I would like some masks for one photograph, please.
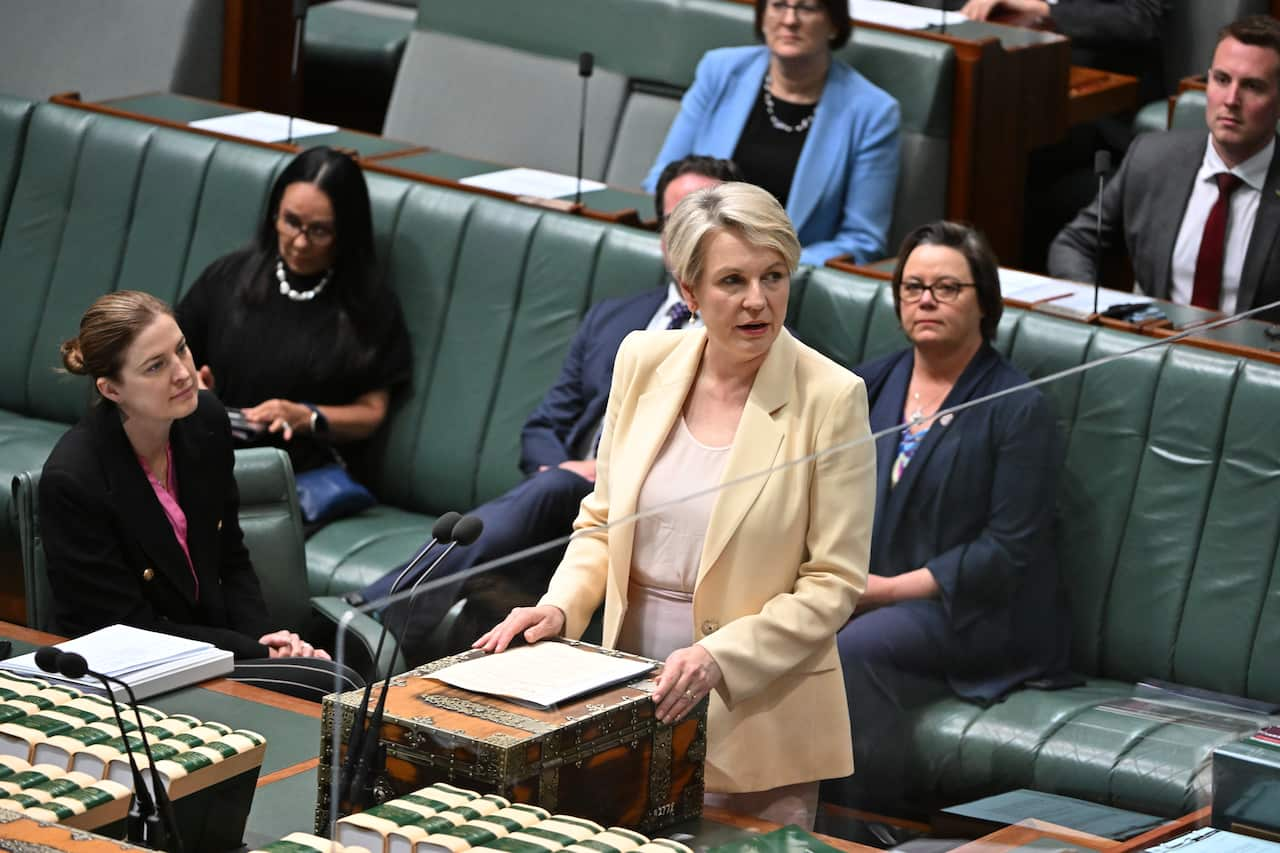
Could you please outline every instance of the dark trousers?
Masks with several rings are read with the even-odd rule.
[[[945,676],[948,659],[947,633],[939,602],[920,601],[887,606],[855,617],[837,635],[838,650],[846,685],[856,772],[848,778],[824,782],[822,799],[842,805],[881,813],[904,814],[912,810],[906,800],[907,778],[923,772],[936,779],[937,769],[906,766],[916,709],[951,694]]]
[[[335,690],[335,673],[340,679],[340,691],[345,692],[363,687],[365,682],[355,671],[340,663],[314,658],[285,657],[279,658],[244,660],[237,661],[230,679],[299,698],[317,702]]]
[[[554,468],[535,474],[501,496],[471,511],[485,524],[481,537],[469,548],[456,548],[433,572],[425,587],[484,563],[568,535],[582,500],[592,489],[594,484],[567,470]],[[410,665],[422,663],[429,652],[429,638],[462,590],[489,604],[475,618],[506,615],[497,611],[506,603],[528,603],[517,599],[545,590],[545,585],[564,555],[563,544],[484,574],[432,588],[417,595],[407,626],[404,619],[405,605],[398,603],[387,608],[382,617],[401,636],[402,648]],[[363,589],[361,593],[369,603],[386,596],[403,567],[399,567]],[[423,567],[401,582],[401,589],[409,589],[439,552],[434,550]]]

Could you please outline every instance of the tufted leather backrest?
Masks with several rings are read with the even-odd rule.
[[[1066,453],[1058,500],[1058,553],[1072,608],[1073,666],[1083,673],[1132,681],[1155,677],[1233,694],[1280,701],[1280,673],[1273,663],[1280,651],[1280,514],[1280,446],[1274,439],[1274,424],[1280,421],[1280,368],[1183,346],[1151,348],[1041,387],[1056,411]],[[809,344],[849,366],[906,345],[894,317],[888,284],[822,268],[811,275],[794,329]],[[995,345],[1033,379],[1150,343],[1150,339],[1007,308]]]
[[[211,260],[247,241],[262,211],[271,180],[285,158],[279,153],[50,104],[40,104],[31,114],[25,147],[0,242],[0,265],[6,285],[6,308],[0,315],[0,338],[7,342],[0,364],[0,407],[32,416],[70,423],[78,418],[86,402],[86,383],[58,374],[60,342],[74,334],[79,317],[98,294],[119,289],[141,289],[173,302]]]

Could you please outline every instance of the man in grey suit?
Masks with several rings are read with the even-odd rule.
[[[1191,130],[1139,135],[1101,196],[1103,250],[1116,247],[1123,238],[1139,286],[1148,295],[1230,313],[1267,304],[1280,298],[1280,161],[1275,156],[1277,123],[1280,119],[1280,23],[1268,16],[1252,16],[1232,23],[1221,31],[1208,76],[1206,119],[1210,133]],[[1096,198],[1059,233],[1049,251],[1050,274],[1083,282],[1094,280],[1097,213]],[[1272,309],[1265,318],[1280,319],[1280,311]]]

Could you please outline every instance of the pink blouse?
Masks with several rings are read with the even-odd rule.
[[[174,469],[171,445],[166,445],[168,487],[163,486],[150,469],[145,459],[139,455],[137,457],[169,522],[175,536],[186,558],[194,582],[197,601],[199,597],[199,581],[192,562],[188,545],[188,524],[186,516],[178,501],[176,473]]]

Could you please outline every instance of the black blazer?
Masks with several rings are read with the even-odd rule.
[[[226,412],[213,394],[200,391],[197,412],[173,423],[170,436],[180,504],[188,520],[188,546],[199,583],[199,598],[187,561],[159,502],[125,434],[116,406],[103,401],[61,438],[45,464],[39,487],[39,512],[49,577],[56,602],[58,629],[74,636],[117,623],[210,642],[240,658],[265,658],[269,652],[256,639],[280,626],[272,624],[238,524],[239,498],[233,473],[234,455]]]
[[[995,699],[1027,679],[1065,668],[1067,649],[1067,623],[1053,539],[1057,476],[1061,460],[1055,420],[1047,401],[1037,389],[1024,390],[934,421],[897,485],[890,488],[890,472],[898,451],[900,431],[895,430],[877,440],[877,489],[870,564],[872,573],[890,577],[927,566],[942,590],[941,601],[908,602],[926,613],[949,639],[948,682],[959,695],[982,701]],[[909,349],[855,368],[867,384],[871,429],[877,433],[900,424],[914,360],[913,350]],[[986,344],[974,356],[943,403],[943,409],[1027,382],[1026,377]]]

